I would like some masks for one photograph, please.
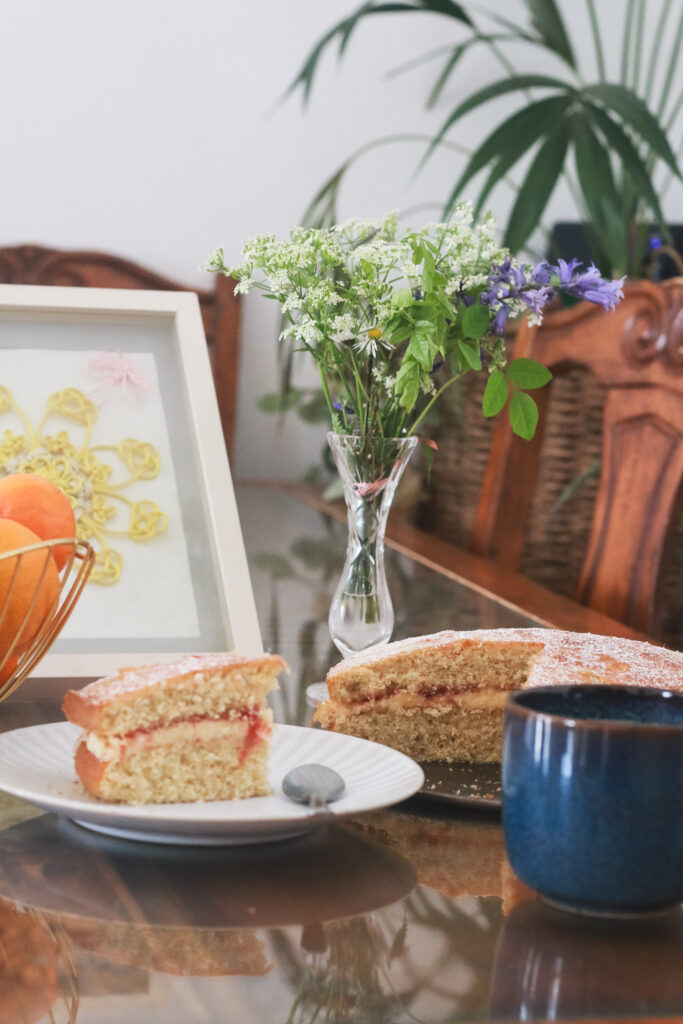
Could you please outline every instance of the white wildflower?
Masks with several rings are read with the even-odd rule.
[[[224,269],[224,257],[223,248],[219,247],[211,252],[203,263],[199,265],[199,270],[211,272],[219,271]]]
[[[381,351],[388,351],[391,347],[390,343],[384,338],[379,328],[374,328],[361,335],[356,343],[355,348],[358,352],[368,357],[376,358]]]
[[[271,276],[270,281],[270,285],[273,291],[277,293],[286,295],[290,293],[292,289],[292,284],[288,274],[284,271],[276,271]]]
[[[356,322],[351,312],[347,312],[332,318],[330,326],[332,331],[344,333],[349,336],[354,336],[357,332]]]
[[[315,345],[323,339],[322,332],[313,319],[309,315],[304,315],[298,323],[296,332],[296,336],[301,338],[305,342],[310,345]]]

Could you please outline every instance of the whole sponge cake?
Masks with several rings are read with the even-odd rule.
[[[618,638],[537,628],[480,630],[467,632],[448,631],[377,646],[343,660],[328,671],[329,700],[319,704],[313,720],[327,728],[382,742],[420,760],[492,762],[500,761],[505,703],[510,691],[532,686],[583,683],[655,686],[683,691],[683,654],[645,643]]]
[[[277,687],[276,676],[288,666],[277,654],[251,657],[235,654],[188,655],[173,663],[126,669],[66,694],[62,709],[69,720],[86,730],[75,754],[75,769],[88,793],[102,800],[135,804],[187,802],[230,799],[264,795],[271,791],[268,776],[268,756],[272,714],[266,703],[267,693]]]

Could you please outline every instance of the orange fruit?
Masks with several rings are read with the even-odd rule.
[[[13,520],[27,527],[42,540],[76,537],[76,519],[69,499],[61,489],[45,477],[31,473],[19,473],[0,478],[0,518]],[[58,568],[62,568],[70,558],[73,548],[69,545],[62,545],[51,549]]]
[[[27,546],[40,543],[40,538],[25,526],[8,519],[0,519],[0,657],[4,655],[18,639],[12,653],[16,655],[27,648],[38,632],[57,601],[60,587],[59,572],[48,548],[44,548],[19,554],[5,554]]]

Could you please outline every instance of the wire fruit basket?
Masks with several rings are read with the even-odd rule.
[[[0,553],[0,702],[7,698],[30,674],[55,641],[73,611],[92,569],[95,559],[95,552],[89,543],[72,538],[58,538]],[[71,554],[59,573],[59,582],[46,610],[43,606],[54,562],[53,548],[67,547]],[[26,594],[26,580],[30,580],[30,593]],[[3,565],[9,561],[9,569]]]

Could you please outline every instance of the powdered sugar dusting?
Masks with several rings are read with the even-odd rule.
[[[279,671],[287,669],[286,661],[278,655],[267,654],[256,657],[249,657],[236,652],[228,653],[193,655],[186,655],[174,663],[164,663],[134,668],[123,668],[115,675],[101,679],[89,684],[78,692],[79,696],[86,699],[93,705],[101,705],[120,697],[160,685],[172,685],[181,679],[195,675],[223,670],[227,672],[247,669],[260,670],[272,667],[274,676]]]
[[[328,673],[328,682],[343,678],[346,670],[362,666],[375,668],[414,653],[445,652],[451,647],[455,656],[465,646],[493,644],[522,644],[538,651],[525,686],[532,686],[580,683],[605,683],[666,688],[683,691],[683,654],[647,643],[620,638],[539,628],[517,629],[500,629],[464,631],[446,631],[380,645],[354,655],[333,666]]]

